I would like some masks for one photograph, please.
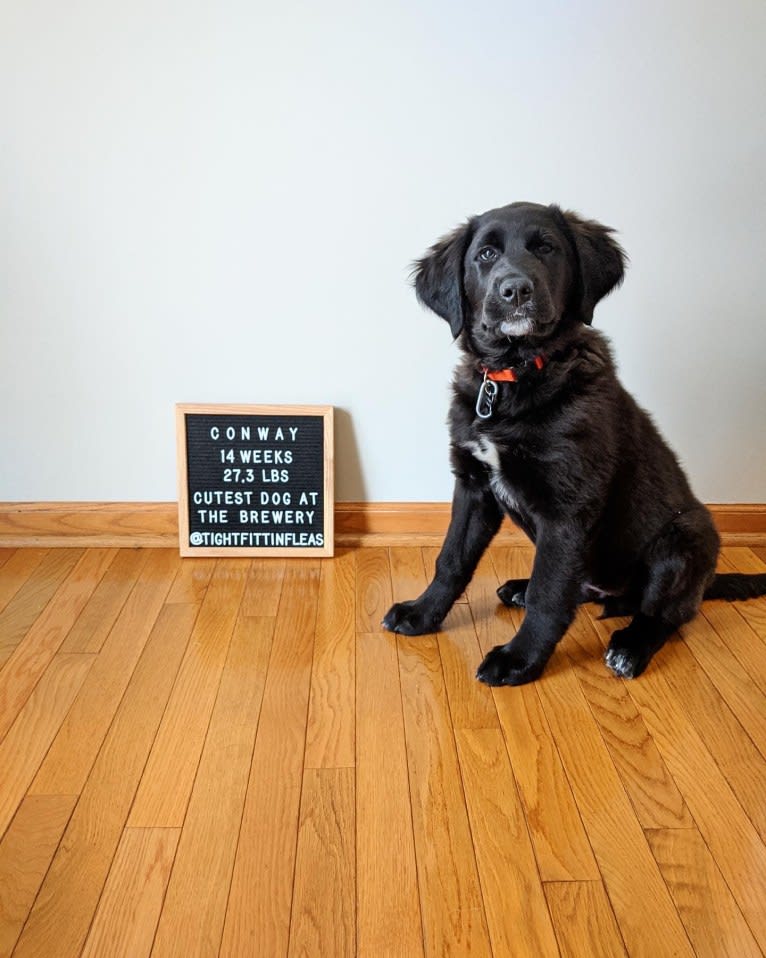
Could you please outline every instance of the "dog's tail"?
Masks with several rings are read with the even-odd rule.
[[[751,574],[735,573],[716,574],[712,583],[704,592],[703,599],[721,599],[729,601],[742,600],[766,595],[766,573]]]

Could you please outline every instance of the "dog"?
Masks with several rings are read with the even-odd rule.
[[[435,632],[470,581],[479,560],[507,514],[536,545],[531,579],[508,581],[497,590],[502,603],[526,609],[522,626],[511,640],[490,650],[478,668],[477,678],[490,686],[519,685],[537,679],[572,621],[579,602],[599,601],[606,615],[630,615],[630,624],[612,634],[604,662],[617,677],[637,678],[669,637],[697,614],[703,598],[742,599],[766,594],[766,575],[715,574],[720,541],[708,509],[693,495],[681,466],[649,416],[619,382],[607,339],[592,326],[595,305],[622,282],[627,259],[611,228],[556,206],[519,202],[475,216],[439,241],[414,266],[414,284],[419,301],[447,322],[463,356],[455,372],[449,422],[454,490],[451,519],[432,582],[419,598],[394,604],[382,621],[385,629],[411,636]]]

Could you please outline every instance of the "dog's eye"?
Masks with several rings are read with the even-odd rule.
[[[546,241],[542,240],[534,244],[533,251],[537,254],[545,255],[551,253],[553,250],[553,245]]]
[[[493,247],[485,246],[478,251],[477,258],[479,261],[487,263],[493,261],[497,256],[497,251]]]

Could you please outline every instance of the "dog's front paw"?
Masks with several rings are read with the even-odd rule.
[[[441,621],[432,612],[422,606],[417,599],[393,605],[386,614],[382,622],[383,627],[389,631],[411,636],[423,635],[437,631]]]
[[[605,664],[617,677],[630,679],[638,677],[647,667],[652,657],[652,649],[635,641],[628,628],[614,631],[604,657]]]
[[[521,685],[535,680],[541,675],[545,667],[547,659],[531,659],[519,651],[514,649],[512,643],[494,647],[487,655],[477,670],[476,676],[479,680],[490,686]]]

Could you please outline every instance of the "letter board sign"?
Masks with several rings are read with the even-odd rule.
[[[290,406],[177,404],[176,409],[178,460],[180,554],[184,556],[329,556],[333,555],[333,408],[329,406]]]

